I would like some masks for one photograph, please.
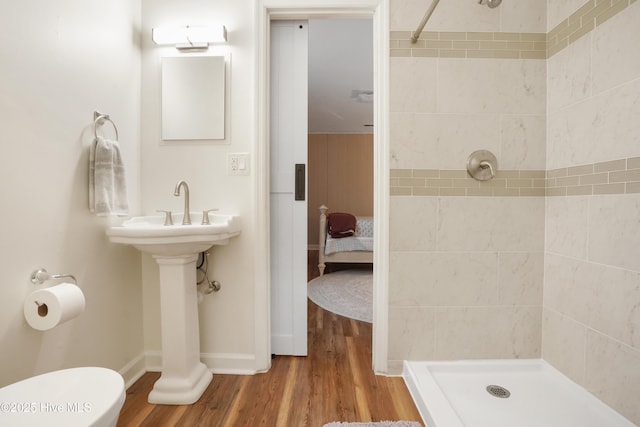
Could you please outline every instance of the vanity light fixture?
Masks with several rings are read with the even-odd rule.
[[[159,45],[174,45],[179,50],[202,49],[207,49],[210,43],[225,43],[227,40],[227,35],[226,28],[222,25],[216,26],[195,26],[152,28],[152,40]]]

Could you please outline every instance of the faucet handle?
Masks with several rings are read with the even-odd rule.
[[[201,225],[209,225],[210,223],[209,216],[209,212],[216,211],[219,209],[215,208],[213,209],[203,210],[203,213]]]
[[[169,210],[157,210],[157,212],[165,213],[165,218],[164,225],[166,226],[173,225],[172,214],[173,213]]]

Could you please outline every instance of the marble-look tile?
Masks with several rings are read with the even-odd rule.
[[[435,240],[437,219],[437,198],[425,197],[392,197],[390,200],[390,220],[389,245],[391,251],[420,251],[435,250],[436,244]]]
[[[596,114],[595,104],[591,98],[555,112],[550,111],[547,121],[547,170],[579,165],[593,163],[591,150],[592,130],[592,122]]]
[[[479,149],[487,149],[499,155],[500,149],[500,124],[498,115],[485,115],[463,114],[456,115],[444,114],[392,114],[391,133],[392,168],[444,169],[465,170],[468,156],[472,152]]]
[[[543,248],[544,232],[544,198],[494,198],[472,197],[457,198],[452,197],[439,199],[437,239],[437,249],[443,251],[506,251],[541,252]]]
[[[552,169],[601,162],[616,159],[640,156],[640,146],[637,142],[637,136],[640,132],[640,78],[570,106],[551,114],[548,121],[547,160],[547,169]]]
[[[389,310],[389,329],[388,358],[392,360],[433,360],[434,356],[434,339],[435,335],[434,326],[434,309],[421,307],[395,307],[391,306]]]
[[[591,95],[591,35],[588,34],[573,43],[547,60],[547,81],[548,111],[552,112],[584,99]]]
[[[389,64],[390,94],[390,112],[415,112],[419,113],[430,112],[436,112],[438,79],[437,76],[437,59],[433,58],[414,58],[392,57]]]
[[[465,0],[447,0],[439,3],[425,28],[430,31],[500,31],[500,15],[499,10],[489,8],[485,6],[481,7],[476,3]],[[415,30],[431,3],[417,0],[390,0],[390,30]]]
[[[574,320],[555,311],[544,307],[543,312],[542,339],[542,357],[560,371],[574,381],[581,384],[584,384],[584,360],[587,328]]]
[[[567,315],[579,321],[584,322],[586,318],[585,308],[582,300],[578,302],[578,295],[582,294],[580,287],[581,283],[575,276],[576,272],[589,265],[587,263],[546,252],[545,260],[543,302],[543,306]]]
[[[547,17],[546,2],[538,0],[520,0],[518,1],[508,1],[502,2],[500,6],[501,24],[501,31],[506,32],[547,33]]]
[[[390,113],[390,146],[391,168],[408,169],[440,169],[437,158],[433,155],[437,142],[433,138],[433,130],[429,125],[431,122],[427,119],[430,115],[411,113]]]
[[[577,196],[573,197],[550,197],[546,199],[545,218],[545,245],[547,251],[582,259],[586,259],[587,255],[588,219],[588,198],[584,196]]]
[[[435,357],[439,360],[500,358],[539,358],[541,353],[541,307],[501,307],[459,307],[437,308],[435,320],[436,329],[435,344]]]
[[[428,5],[422,0],[389,0],[389,5],[390,9],[389,14],[389,23],[391,31],[414,31],[427,9]]]
[[[635,271],[640,273],[640,257],[638,253],[640,246],[640,195],[636,194],[629,195],[594,196],[590,199],[589,220],[589,241],[588,252],[590,260]]]
[[[603,265],[555,255],[547,253],[545,261],[544,307],[566,315],[591,328],[640,350],[640,274],[630,271]]]
[[[544,257],[542,252],[536,253],[500,253],[498,257],[498,264],[499,304],[506,305],[542,305],[543,283]]]
[[[510,116],[502,116],[501,123],[501,147],[498,158],[500,169],[513,170],[544,170],[546,163],[546,117],[542,115]]]
[[[547,7],[547,32],[554,28],[585,4],[586,0],[563,0],[561,1],[549,1]]]
[[[428,256],[428,253],[420,252],[394,252],[392,251],[389,256],[389,302],[390,306],[409,306],[432,305],[422,303],[427,299],[431,292],[431,286],[427,281],[425,277],[427,273],[423,268],[423,259]]]
[[[390,256],[390,281],[389,298],[391,306],[408,305],[431,306],[481,306],[496,305],[498,301],[497,262],[497,253],[453,253],[431,252],[412,252],[396,253],[392,252]]]
[[[584,384],[585,388],[634,423],[640,426],[640,406],[637,401],[640,394],[640,351],[634,350],[593,331],[588,331],[586,354],[586,376]]]
[[[592,148],[594,160],[585,163],[604,161],[615,159],[640,156],[640,144],[638,144],[638,135],[640,135],[640,78],[628,83],[624,84],[594,97],[595,107],[595,115],[591,119],[592,138],[588,140]]]
[[[418,114],[406,117],[397,117],[398,121],[392,121],[392,167],[405,167],[410,163],[413,168],[465,170],[468,156],[474,151],[480,149],[487,149],[499,156],[500,148],[500,128],[499,115],[449,114]],[[396,126],[405,126],[397,130]]]
[[[630,5],[625,11],[616,15],[602,25],[595,28],[593,32],[593,43],[592,47],[593,53],[593,93],[595,94],[640,77],[640,31],[638,31],[638,25],[640,21],[640,3]]]
[[[475,3],[471,3],[465,0],[447,0],[439,3],[428,23],[429,31],[468,31],[475,32],[500,31],[500,13],[485,6],[481,7]],[[427,2],[423,11],[419,18],[423,16],[429,3]]]
[[[393,376],[401,376],[403,372],[403,369],[404,359],[400,359],[396,360],[389,359],[387,362],[387,369],[386,374]]]
[[[442,114],[433,117],[436,145],[436,149],[433,155],[437,158],[440,165],[439,169],[466,170],[466,163],[469,155],[475,150],[486,149],[496,153],[500,152],[500,124],[498,115],[458,114],[454,115]]]
[[[472,59],[464,60],[440,59],[438,70],[439,75],[438,96],[438,111],[442,113],[490,113],[531,114],[544,115],[546,107],[546,61],[530,60]]]
[[[489,150],[495,153],[500,153],[500,121],[498,115],[461,114],[457,115],[442,114],[434,117],[435,123],[435,130],[436,149],[432,154],[437,158],[440,165],[439,169],[445,169],[466,170],[467,159],[471,153],[477,150]]]

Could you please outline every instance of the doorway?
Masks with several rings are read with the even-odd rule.
[[[387,373],[388,293],[387,285],[388,269],[388,240],[389,170],[388,153],[389,149],[388,122],[388,59],[389,55],[388,0],[363,0],[348,2],[338,7],[328,7],[323,3],[304,2],[302,6],[300,0],[259,0],[257,5],[256,36],[257,49],[256,54],[257,64],[256,83],[257,122],[256,172],[255,176],[257,220],[256,227],[257,239],[255,253],[256,277],[255,308],[255,323],[256,363],[257,369],[268,369],[270,365],[271,346],[270,303],[270,252],[269,179],[269,33],[272,20],[287,19],[305,19],[321,17],[373,17],[374,70],[374,120],[376,125],[373,131],[374,139],[374,214],[376,218],[374,250],[374,320],[373,343],[373,369],[379,373]]]
[[[308,241],[310,250],[319,249],[319,206],[328,206],[328,212],[346,212],[361,217],[373,217],[373,23],[371,18],[347,18],[335,19],[309,19],[309,73],[308,108],[309,137],[308,141],[309,173]]]

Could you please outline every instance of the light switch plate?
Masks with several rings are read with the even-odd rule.
[[[249,170],[250,162],[249,153],[228,153],[228,175],[249,175]]]

